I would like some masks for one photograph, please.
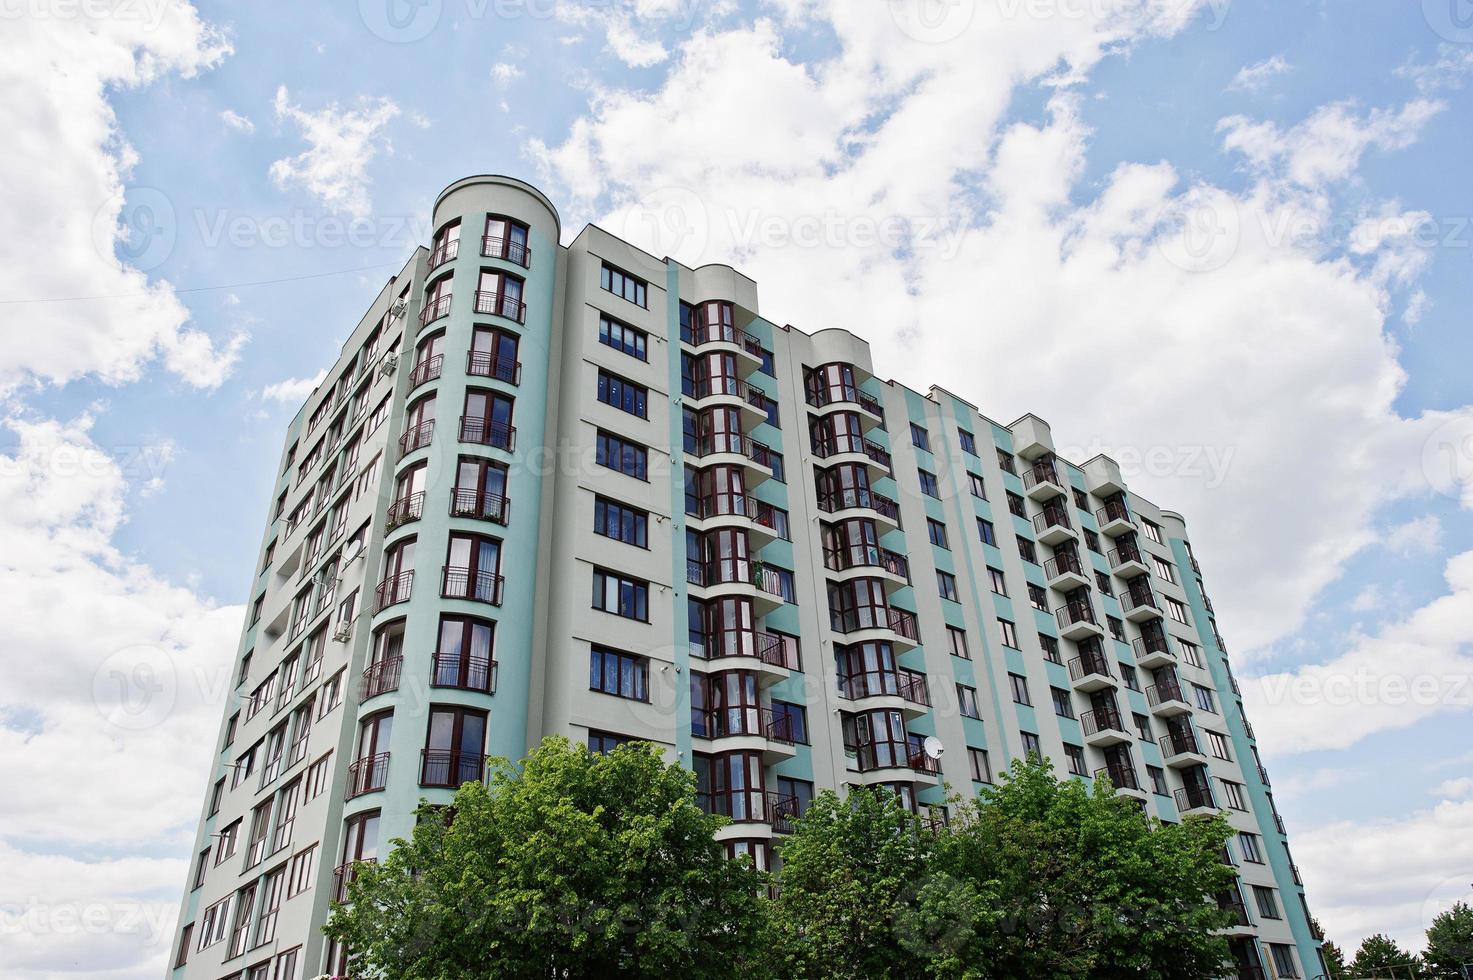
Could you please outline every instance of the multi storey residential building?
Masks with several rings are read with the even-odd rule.
[[[555,207],[533,187],[505,177],[472,177],[449,186],[434,204],[434,240],[387,283],[289,429],[209,782],[176,941],[174,977],[291,980],[344,969],[319,929],[357,867],[411,830],[419,800],[447,801],[460,782],[482,778],[488,756],[519,758],[545,734],[560,733],[602,750],[631,739],[651,740],[697,772],[702,805],[732,819],[721,835],[730,851],[767,866],[790,818],[821,788],[886,786],[912,807],[943,817],[945,787],[977,790],[1017,756],[1040,751],[1083,780],[1103,778],[1161,820],[1225,811],[1238,834],[1223,856],[1241,871],[1240,886],[1221,900],[1238,914],[1231,945],[1239,977],[1313,977],[1323,972],[1302,889],[1183,518],[1131,492],[1111,458],[1072,462],[1056,456],[1048,424],[1030,414],[1004,426],[940,387],[922,393],[876,375],[867,343],[846,329],[805,333],[761,316],[754,282],[725,265],[687,269],[590,226],[564,247]]]

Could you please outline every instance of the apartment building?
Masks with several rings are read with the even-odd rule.
[[[1238,977],[1314,977],[1324,972],[1300,883],[1183,517],[1134,494],[1108,456],[1074,462],[1056,456],[1049,426],[1033,414],[1002,425],[940,387],[921,393],[877,375],[866,341],[843,328],[807,333],[762,317],[755,283],[728,266],[682,267],[590,226],[564,247],[556,208],[534,187],[506,177],[471,177],[449,186],[434,204],[434,239],[385,285],[289,428],[205,799],[176,941],[173,977],[287,980],[346,971],[319,929],[357,866],[410,832],[419,800],[446,802],[460,783],[482,777],[488,756],[520,757],[546,734],[562,734],[601,750],[634,739],[653,741],[697,772],[703,806],[732,818],[721,834],[729,850],[769,867],[790,819],[821,789],[884,785],[918,811],[943,820],[945,789],[977,790],[1015,758],[1037,751],[1085,781],[1103,778],[1161,820],[1224,811],[1239,833],[1223,856],[1241,871],[1240,888],[1221,899],[1238,914],[1231,942]]]

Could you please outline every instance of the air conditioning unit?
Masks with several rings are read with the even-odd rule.
[[[407,301],[403,298],[399,298],[394,301],[389,314],[391,318],[403,316],[407,308]]]
[[[346,642],[351,638],[352,632],[352,621],[341,621],[336,626],[332,635],[333,640],[339,642]]]
[[[397,352],[387,352],[383,358],[380,365],[379,372],[382,377],[387,377],[393,373],[397,368],[398,356]]]

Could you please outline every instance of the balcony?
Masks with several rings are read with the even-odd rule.
[[[692,383],[688,395],[692,407],[705,407],[709,405],[720,405],[738,408],[747,414],[749,423],[755,424],[766,420],[767,414],[765,392],[734,376],[719,374],[697,380]]]
[[[420,325],[424,326],[433,321],[447,315],[451,309],[452,295],[444,295],[434,299],[427,300],[418,317]]]
[[[432,440],[435,425],[435,421],[431,419],[420,423],[409,428],[400,436],[398,443],[401,459],[414,451],[429,446]]]
[[[915,613],[897,608],[879,607],[882,620],[876,620],[869,616],[863,616],[852,610],[847,612],[831,611],[831,627],[835,632],[847,635],[875,630],[889,634],[880,638],[903,644],[909,648],[919,644],[918,620]]]
[[[1253,727],[1246,717],[1241,719],[1246,736],[1250,739],[1256,739]]]
[[[1077,599],[1055,609],[1056,620],[1061,634],[1065,639],[1076,640],[1084,639],[1092,636],[1103,636],[1103,631],[1099,625],[1091,602],[1087,599]]]
[[[1096,511],[1096,520],[1102,533],[1112,537],[1120,537],[1137,529],[1124,498],[1118,496],[1109,500]]]
[[[1070,550],[1061,550],[1044,563],[1044,574],[1049,586],[1061,592],[1067,593],[1079,588],[1087,587],[1092,584],[1077,553]]]
[[[476,417],[461,417],[459,421],[459,438],[461,442],[487,446],[510,452],[514,449],[516,429],[509,424]]]
[[[1198,813],[1214,813],[1219,812],[1210,785],[1187,785],[1175,791],[1175,800],[1178,811],[1183,815]]]
[[[391,504],[386,514],[386,530],[393,530],[405,524],[418,520],[422,517],[425,493],[417,492],[400,498]]]
[[[1062,496],[1066,493],[1063,483],[1059,478],[1053,457],[1047,455],[1022,472],[1022,481],[1025,493],[1028,497],[1041,503]]]
[[[472,572],[469,568],[452,566],[443,566],[442,571],[441,597],[467,600],[500,606],[502,599],[503,576],[491,572],[481,571]]]
[[[1077,534],[1073,528],[1066,507],[1050,505],[1032,518],[1035,534],[1040,542],[1050,546],[1054,546],[1066,541],[1077,540]]]
[[[1120,712],[1117,708],[1090,709],[1079,716],[1085,740],[1088,744],[1099,747],[1128,743],[1131,737],[1123,722]]]
[[[1135,770],[1133,766],[1114,765],[1094,770],[1093,776],[1096,781],[1108,779],[1113,787],[1119,791],[1125,791],[1132,795],[1139,795],[1143,792]]]
[[[430,682],[430,687],[458,689],[488,694],[495,693],[498,663],[486,656],[442,653],[436,652],[433,658]]]
[[[820,492],[817,501],[818,508],[825,513],[840,515],[845,511],[862,510],[870,513],[852,516],[870,516],[875,513],[895,527],[900,527],[900,514],[898,502],[889,497],[867,489],[847,489],[839,491]]]
[[[696,350],[715,349],[729,349],[745,363],[749,372],[760,366],[764,355],[762,343],[755,335],[735,326],[718,322],[694,323],[689,327],[681,330],[681,341]]]
[[[885,574],[889,583],[899,588],[911,583],[907,557],[891,550],[876,546],[862,545],[836,548],[825,546],[824,551],[824,564],[829,571],[844,572],[855,570],[870,572],[877,570]]]
[[[1111,673],[1107,660],[1101,652],[1095,651],[1083,655],[1070,661],[1068,667],[1071,682],[1076,689],[1085,692],[1091,692],[1106,688],[1113,688],[1117,686],[1117,681]]]
[[[739,739],[746,743],[720,747],[721,751],[744,749],[758,750],[759,744],[766,763],[773,764],[792,758],[799,740],[791,716],[777,717],[772,708],[747,705],[699,711],[693,721],[692,737],[710,740]]]
[[[1154,669],[1175,664],[1176,659],[1170,648],[1168,635],[1158,630],[1151,632],[1145,632],[1133,641],[1133,648],[1137,664],[1145,669]]]
[[[884,447],[856,433],[846,433],[830,435],[819,433],[813,437],[811,449],[814,457],[832,465],[847,462],[854,462],[866,467],[872,480],[891,475],[892,456]]]
[[[707,465],[729,462],[744,466],[750,476],[755,475],[758,482],[772,477],[772,448],[737,431],[702,437],[687,445],[687,454],[695,458],[710,461]],[[753,481],[748,479],[749,488]]]
[[[334,900],[340,903],[345,902],[348,894],[348,886],[356,879],[360,865],[369,865],[378,863],[376,858],[368,858],[363,860],[347,862],[334,868],[333,874],[334,878],[333,891]]]
[[[519,297],[496,291],[476,291],[474,295],[474,312],[479,315],[493,315],[512,320],[519,324],[524,323],[526,308],[524,303],[520,301]]]
[[[1108,559],[1112,571],[1118,576],[1124,579],[1130,579],[1150,573],[1150,568],[1138,545],[1133,541],[1120,541],[1117,547],[1109,552]]]
[[[766,809],[768,820],[775,834],[791,834],[794,829],[793,820],[799,816],[799,801],[796,796],[786,795],[769,790],[766,794]]]
[[[488,492],[468,489],[452,489],[450,493],[450,516],[455,517],[487,521],[499,525],[506,525],[509,514],[509,499],[504,496]]]
[[[525,243],[496,236],[482,236],[481,256],[501,259],[525,268],[530,268],[530,247]]]
[[[1161,717],[1172,717],[1188,713],[1191,709],[1178,680],[1172,679],[1149,686],[1146,690],[1147,701],[1153,713]]]
[[[350,800],[370,792],[380,791],[385,788],[390,755],[386,752],[358,759],[348,767],[347,785],[345,789],[345,800]]]
[[[360,703],[378,695],[396,691],[399,685],[403,662],[403,656],[392,656],[370,664],[362,673],[360,685]]]
[[[1191,768],[1209,764],[1209,760],[1203,753],[1194,732],[1188,729],[1184,729],[1169,731],[1159,736],[1157,743],[1167,766],[1174,768]]]
[[[419,361],[411,370],[409,374],[409,390],[413,390],[418,387],[441,376],[444,358],[441,353]]]
[[[427,271],[432,271],[447,262],[454,260],[458,255],[459,239],[449,239],[431,252],[427,260]]]
[[[1271,786],[1271,782],[1267,771],[1265,767],[1259,764],[1258,768],[1258,772],[1261,782],[1266,786]]]
[[[413,570],[402,572],[395,576],[386,578],[375,587],[375,614],[390,606],[407,601],[411,598],[414,574]]]
[[[1234,932],[1252,927],[1253,923],[1238,887],[1235,883],[1229,891],[1225,892],[1218,897],[1218,905],[1222,911],[1231,913],[1232,919],[1229,930]]]
[[[878,399],[864,392],[854,385],[836,384],[813,387],[805,392],[805,401],[810,408],[825,411],[835,409],[858,410],[861,414],[861,420],[866,428],[882,427],[885,419],[883,406]]]
[[[713,493],[700,497],[696,503],[696,511],[687,516],[708,528],[714,525],[734,525],[746,528],[753,550],[757,549],[774,540],[791,540],[785,527],[779,527],[779,508],[751,496],[731,493]]]
[[[1158,605],[1153,591],[1145,579],[1135,579],[1120,597],[1121,604],[1127,619],[1139,623],[1162,619],[1163,615]]]
[[[491,352],[471,350],[467,355],[466,372],[468,376],[490,378],[515,386],[520,384],[522,365],[510,357],[500,357]]]
[[[485,773],[486,755],[449,749],[423,749],[421,755],[420,787],[458,789],[463,783],[483,781]]]
[[[928,684],[924,674],[907,670],[876,670],[840,676],[838,680],[838,694],[841,699],[854,702],[866,702],[878,699],[887,703],[867,705],[872,708],[894,707],[911,717],[922,715],[930,705]],[[862,710],[864,706],[855,705],[854,710]]]
[[[705,640],[704,655],[712,670],[751,669],[759,675],[759,684],[766,686],[789,677],[791,672],[801,670],[795,651],[779,636],[754,629],[742,629],[724,633],[708,635]],[[696,659],[691,662],[694,669],[705,673],[706,667],[702,660]]]

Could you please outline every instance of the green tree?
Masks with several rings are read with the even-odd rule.
[[[1329,980],[1344,980],[1350,976],[1343,950],[1334,942],[1327,939],[1322,943],[1321,952]],[[1311,923],[1320,935],[1324,934],[1317,918],[1311,917]]]
[[[1421,977],[1420,966],[1415,956],[1399,947],[1393,940],[1383,934],[1375,934],[1363,940],[1349,968],[1349,975],[1357,979],[1378,980],[1382,978],[1398,978]]]
[[[1426,948],[1423,955],[1426,975],[1441,980],[1465,980],[1473,975],[1473,909],[1468,904],[1460,902],[1434,919],[1426,934]],[[1463,972],[1466,965],[1468,973]]]
[[[494,764],[489,782],[462,785],[449,812],[424,807],[410,841],[397,840],[381,864],[362,866],[348,893],[349,904],[335,907],[325,931],[356,953],[357,975],[422,980],[499,976],[718,978],[746,974],[765,953],[761,876],[745,861],[729,861],[712,835],[724,821],[703,812],[696,804],[694,774],[677,764],[666,765],[653,745],[631,743],[603,757],[551,737],[528,757],[520,770],[502,761]]]
[[[780,891],[772,913],[779,960],[773,970],[778,976],[840,980],[868,980],[872,978],[985,977],[977,937],[996,916],[986,888],[940,875],[931,866],[939,838],[901,804],[895,793],[885,790],[854,790],[844,800],[829,790],[816,797],[781,847]]]
[[[1136,804],[1119,796],[1102,780],[1091,794],[1080,780],[1059,781],[1046,760],[1017,760],[994,788],[984,789],[975,804],[962,805],[949,833],[938,839],[938,867],[954,877],[996,889],[1003,917],[981,939],[995,976],[1104,980],[1194,980],[1221,976],[1230,954],[1225,938],[1213,931],[1229,923],[1216,898],[1233,884],[1235,872],[1220,861],[1220,851],[1232,831],[1221,817],[1188,819],[1176,825],[1147,819]]]

